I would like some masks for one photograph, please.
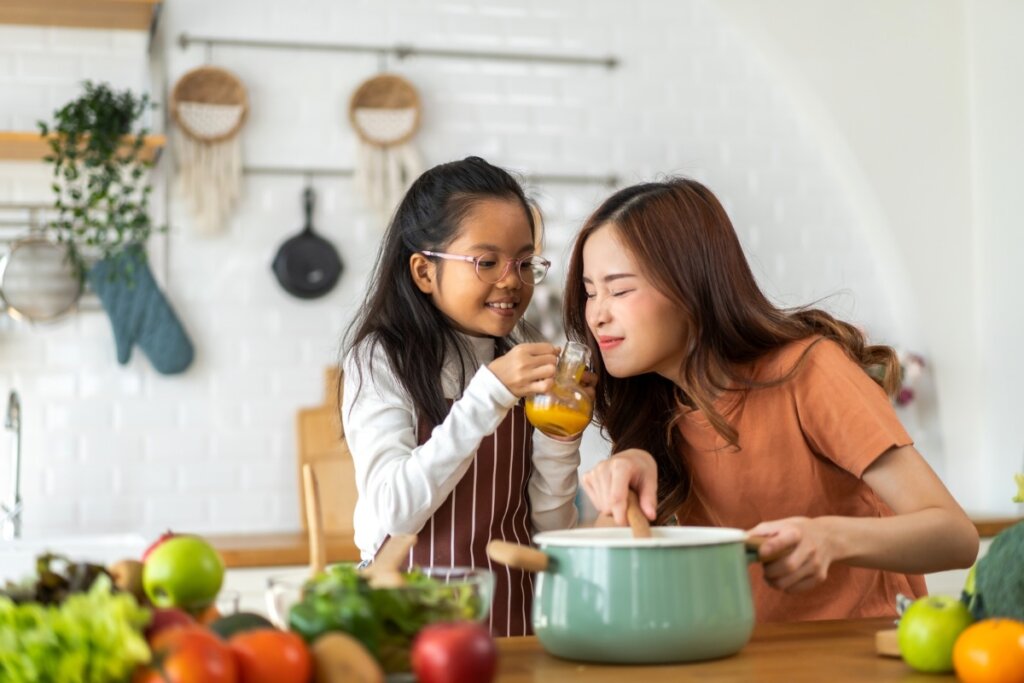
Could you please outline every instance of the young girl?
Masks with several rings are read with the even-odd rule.
[[[532,531],[574,526],[580,441],[556,441],[533,429],[525,419],[520,398],[552,387],[558,349],[549,343],[522,343],[526,336],[520,324],[536,284],[545,277],[550,264],[536,253],[538,228],[522,189],[509,174],[477,157],[433,167],[415,181],[398,208],[383,239],[368,296],[351,328],[350,350],[344,362],[342,419],[354,462],[359,497],[355,511],[355,540],[365,560],[371,560],[390,534],[419,534],[409,562],[418,566],[491,566],[484,549],[491,538],[529,544]],[[530,574],[494,566],[496,581],[490,624],[495,635],[521,635],[529,632],[532,587]]]
[[[978,532],[915,448],[886,397],[897,388],[900,370],[893,350],[868,344],[856,328],[817,309],[782,310],[772,305],[756,284],[727,215],[713,194],[694,180],[675,180],[634,186],[617,192],[602,204],[583,226],[569,265],[565,305],[568,337],[586,341],[595,350],[597,381],[596,414],[618,452],[583,477],[584,488],[598,509],[624,524],[626,492],[636,489],[646,516],[663,523],[674,516],[680,524],[739,527],[770,538],[761,549],[762,558],[788,550],[781,559],[752,567],[755,604],[760,621],[824,619],[894,615],[897,592],[916,597],[926,593],[922,573],[971,565],[978,551]]]

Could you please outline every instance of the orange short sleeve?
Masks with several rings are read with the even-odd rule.
[[[801,429],[813,450],[859,478],[876,459],[892,447],[911,445],[913,441],[901,424],[884,390],[854,362],[833,341],[821,340],[812,344],[791,386]]]

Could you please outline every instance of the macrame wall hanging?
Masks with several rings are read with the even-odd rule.
[[[239,195],[242,173],[239,133],[248,113],[248,99],[245,87],[233,73],[217,67],[203,66],[188,72],[174,86],[171,96],[171,113],[182,134],[174,136],[178,167],[178,188],[189,203],[197,232],[204,235],[217,234],[225,229],[228,215]]]
[[[411,142],[420,125],[421,101],[415,88],[409,81],[395,74],[379,74],[362,83],[353,94],[349,106],[349,119],[359,138],[358,155],[355,172],[355,187],[366,197],[369,204],[383,215],[389,215],[410,185],[422,171],[422,162]]]

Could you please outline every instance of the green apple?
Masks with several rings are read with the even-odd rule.
[[[901,655],[905,662],[915,670],[928,673],[945,673],[953,670],[952,657],[953,648],[958,635],[974,621],[966,605],[960,600],[952,596],[936,595],[919,598],[910,605],[901,617],[898,627],[898,642]]]
[[[163,541],[149,554],[144,563],[142,579],[144,590],[155,607],[178,607],[194,615],[213,603],[222,585],[224,573],[223,563],[217,551],[203,539],[197,536],[179,535]]]

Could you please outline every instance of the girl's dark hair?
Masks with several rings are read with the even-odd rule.
[[[895,352],[887,346],[868,346],[861,330],[815,308],[779,309],[759,289],[729,218],[715,196],[700,183],[687,179],[673,179],[663,182],[640,184],[615,192],[587,219],[577,238],[568,267],[564,306],[565,329],[569,338],[591,346],[598,378],[595,412],[599,422],[607,430],[616,451],[633,447],[650,451],[659,465],[659,522],[679,511],[690,495],[690,476],[679,450],[681,435],[675,425],[685,408],[699,408],[716,431],[733,447],[738,447],[738,433],[715,407],[715,397],[731,390],[770,386],[785,381],[798,369],[805,355],[783,376],[764,383],[751,381],[749,364],[769,352],[791,342],[817,335],[834,341],[891,395],[898,389],[900,370]],[[586,323],[582,251],[592,232],[613,223],[619,239],[628,248],[645,275],[658,290],[677,306],[685,321],[685,359],[681,368],[682,386],[653,373],[623,378],[613,377],[604,372],[596,342]]]
[[[435,425],[441,423],[448,411],[440,380],[447,350],[453,349],[467,358],[471,351],[428,296],[415,287],[409,269],[410,257],[421,250],[442,251],[459,235],[461,223],[479,201],[490,199],[518,202],[522,206],[536,242],[537,230],[534,214],[521,186],[508,172],[476,156],[438,165],[425,172],[412,184],[399,205],[385,233],[375,264],[366,299],[345,334],[345,351],[356,349],[368,359],[376,345],[382,345],[397,377],[407,391],[417,413]],[[516,343],[515,337],[496,339],[495,355],[502,355]],[[525,337],[528,333],[522,321],[517,332]],[[446,262],[440,260],[438,266],[440,274]],[[365,340],[369,346],[360,348]],[[463,369],[462,386],[466,379]]]

